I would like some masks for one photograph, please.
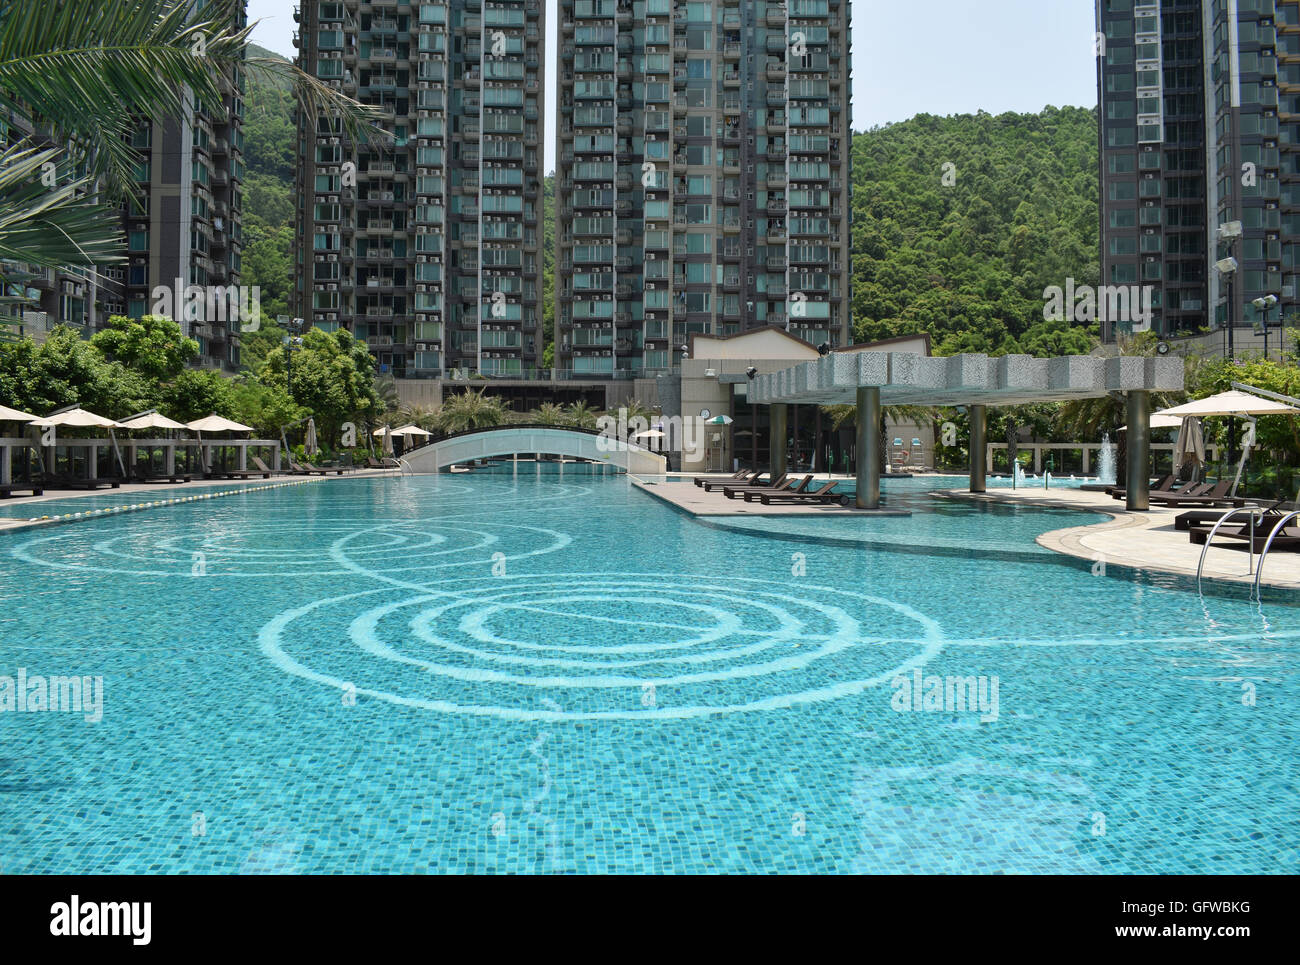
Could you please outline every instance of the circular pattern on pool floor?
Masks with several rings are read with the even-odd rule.
[[[423,590],[395,594],[390,586],[316,601],[278,615],[260,634],[261,648],[281,670],[361,699],[371,698],[418,709],[524,720],[679,718],[789,707],[853,695],[924,665],[942,648],[943,632],[935,621],[905,604],[836,588],[800,583],[796,593],[765,581],[731,578],[725,580],[655,574],[545,574],[445,580]]]

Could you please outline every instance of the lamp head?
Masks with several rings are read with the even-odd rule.
[[[757,367],[752,366],[747,368],[745,373],[750,380],[754,379],[758,373]]]
[[[1216,262],[1214,267],[1222,274],[1232,274],[1237,270],[1238,264],[1237,260],[1232,257],[1227,257]]]

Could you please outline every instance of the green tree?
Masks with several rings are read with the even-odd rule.
[[[114,315],[108,319],[108,327],[94,334],[90,341],[105,357],[122,362],[146,378],[160,382],[175,378],[199,353],[199,342],[184,335],[178,323],[164,316],[147,315],[137,319]]]
[[[315,417],[318,433],[325,444],[337,446],[343,422],[366,423],[375,420],[382,408],[374,383],[374,360],[364,343],[356,341],[346,329],[328,333],[314,328],[304,335],[301,346],[293,353],[291,386],[288,381],[285,352],[269,352],[257,373],[258,382],[283,390]]]

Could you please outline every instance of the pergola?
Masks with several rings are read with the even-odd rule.
[[[986,490],[986,407],[1095,398],[1118,392],[1127,395],[1128,416],[1127,505],[1130,510],[1149,509],[1150,393],[1183,390],[1184,370],[1181,358],[1067,356],[1047,359],[1016,355],[994,358],[976,353],[937,358],[911,353],[878,352],[832,353],[818,360],[754,378],[749,391],[754,403],[769,405],[773,439],[785,436],[787,404],[855,404],[857,408],[857,507],[877,510],[880,499],[880,468],[874,454],[879,450],[881,405],[967,406],[970,414],[970,490],[979,493]],[[771,446],[772,478],[786,471],[786,453],[784,445]]]

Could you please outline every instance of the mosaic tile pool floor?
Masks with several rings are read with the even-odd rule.
[[[1033,536],[1095,517],[930,500],[906,480],[886,483],[915,513],[895,520],[746,520],[766,533],[699,525],[614,477],[567,472],[337,480],[0,535],[0,693],[15,674],[103,676],[103,720],[72,712],[0,712],[0,872],[272,873],[445,872],[840,872],[1293,873],[1300,871],[1297,728],[1300,717],[1300,609],[1277,602],[1258,606],[1044,562]],[[943,699],[946,678],[996,683],[996,703],[974,711]],[[938,710],[899,694],[919,673],[925,693],[939,680]]]

